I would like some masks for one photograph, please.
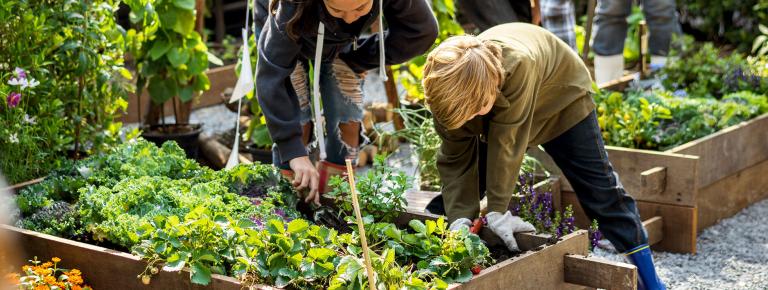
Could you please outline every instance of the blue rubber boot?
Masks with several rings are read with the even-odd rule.
[[[645,290],[666,290],[665,286],[661,281],[656,272],[653,261],[652,253],[648,245],[642,245],[628,251],[625,255],[630,261],[633,264],[637,267],[639,279],[638,284],[638,289]]]

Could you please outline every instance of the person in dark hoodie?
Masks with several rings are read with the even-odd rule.
[[[304,201],[319,204],[319,196],[327,190],[327,181],[330,176],[343,174],[345,159],[356,159],[361,140],[362,100],[362,73],[379,67],[381,76],[386,77],[383,66],[403,62],[428,50],[434,42],[438,33],[437,23],[426,0],[272,0],[266,13],[256,13],[267,16],[258,41],[257,93],[273,142],[273,163],[282,169],[283,175],[293,179],[293,185],[300,190],[310,189]],[[313,134],[318,142],[321,161],[314,166],[308,156],[308,145]],[[365,38],[360,35],[378,20],[378,33]],[[325,122],[324,131],[321,125],[321,111]],[[308,74],[311,65],[314,71],[312,79]],[[383,26],[385,19],[388,29],[384,31]],[[310,94],[310,79],[314,93]],[[323,140],[324,132],[328,136]]]

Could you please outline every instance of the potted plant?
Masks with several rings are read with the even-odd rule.
[[[273,142],[269,134],[268,129],[266,126],[266,121],[255,97],[252,97],[251,101],[250,110],[252,114],[252,117],[244,135],[243,138],[252,141],[246,147],[249,153],[251,153],[253,161],[258,161],[265,164],[272,164],[272,152],[271,148]]]
[[[197,157],[199,135],[202,131],[202,124],[189,124],[190,103],[197,94],[210,88],[210,82],[205,72],[208,68],[209,54],[200,34],[195,30],[196,20],[196,0],[129,0],[124,2],[131,8],[131,22],[135,27],[127,31],[127,46],[135,62],[137,73],[137,92],[140,104],[145,87],[149,94],[152,106],[146,117],[148,125],[142,126],[144,138],[159,144],[169,140],[174,140],[184,149],[188,156],[193,158]],[[164,118],[165,114],[164,103],[172,101],[175,119],[174,124],[166,124]]]

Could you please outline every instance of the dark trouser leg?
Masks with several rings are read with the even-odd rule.
[[[639,216],[635,201],[625,190],[611,164],[606,153],[594,110],[589,116],[567,131],[549,142],[543,145],[546,151],[553,159],[570,183],[576,193],[581,205],[590,219],[597,219],[601,230],[607,239],[611,241],[618,251],[623,253],[638,246],[647,243],[647,237]]]

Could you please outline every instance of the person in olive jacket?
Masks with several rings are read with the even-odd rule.
[[[398,64],[427,51],[433,45],[438,33],[437,22],[426,0],[273,0],[268,7],[269,11],[257,11],[259,15],[266,15],[258,42],[257,95],[273,142],[273,157],[275,165],[283,169],[283,174],[293,178],[293,184],[299,189],[310,189],[305,201],[319,202],[319,193],[326,191],[328,176],[344,173],[345,159],[356,159],[361,140],[362,100],[362,73],[379,67],[381,76],[385,76],[383,69],[385,65]],[[315,167],[309,160],[307,146],[314,132],[323,133],[323,129],[328,137],[316,136],[322,152],[325,147],[328,156]],[[323,109],[318,111],[320,100],[314,100],[316,109],[311,108],[309,79],[310,60],[315,71],[314,84],[319,88]],[[317,121],[321,110],[326,128],[312,128],[312,111]],[[366,38],[360,35],[377,21],[379,32]],[[383,30],[384,21],[388,28]],[[315,121],[314,126],[321,126]]]
[[[486,216],[488,227],[502,239],[511,251],[519,250],[513,232],[533,231],[534,227],[508,211],[522,161],[528,146],[541,145],[553,159],[573,187],[589,219],[597,219],[604,235],[638,267],[641,287],[648,289],[665,289],[655,271],[646,233],[642,225],[634,199],[627,194],[608,159],[597,121],[592,93],[592,82],[589,71],[578,55],[564,42],[548,31],[530,24],[514,23],[496,26],[476,36],[457,36],[444,41],[428,55],[423,82],[427,102],[433,115],[436,129],[442,140],[437,162],[441,179],[445,210],[453,230],[471,226],[471,220],[479,216],[479,202],[482,188],[487,198],[488,212]],[[480,169],[478,164],[486,164],[486,168]]]

